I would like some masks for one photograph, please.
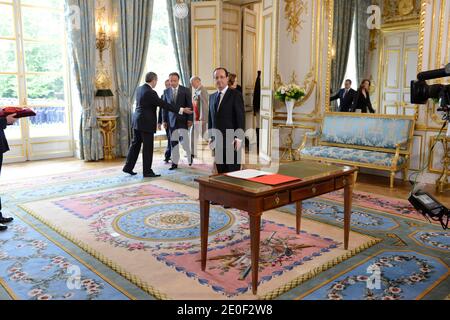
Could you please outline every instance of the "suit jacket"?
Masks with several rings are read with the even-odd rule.
[[[161,108],[177,113],[180,111],[180,108],[175,107],[170,104],[159,98],[157,92],[150,87],[152,86],[145,84],[137,89],[136,98],[136,102],[137,106],[133,116],[132,125],[133,125],[133,129],[146,132],[152,133],[156,133],[157,125],[157,110],[158,106]]]
[[[9,149],[8,143],[5,136],[4,129],[6,129],[7,125],[7,121],[6,118],[0,118],[0,154],[6,153]]]
[[[181,108],[193,108],[192,103],[192,97],[191,93],[189,89],[180,85],[178,91],[177,96],[177,100],[174,104],[173,99],[173,88],[166,89],[164,92],[164,100],[175,108],[179,110]],[[168,123],[171,130],[172,131],[179,129],[188,129],[187,121],[193,121],[193,115],[185,115],[187,114],[180,115],[177,113],[171,112],[168,110],[163,110],[163,121]]]
[[[354,99],[357,93],[354,89],[351,88],[344,98],[345,89],[341,89],[338,93],[330,98],[330,102],[338,99],[340,100],[340,111],[343,112],[350,112]]]
[[[215,109],[215,102],[219,92],[217,92],[211,95],[209,104],[210,108],[209,113],[208,128],[209,130],[214,129],[218,130],[222,133],[224,141],[226,138],[226,133],[227,129],[239,130],[237,129],[245,130],[245,109],[242,95],[239,91],[228,88],[217,111]],[[212,133],[210,137],[214,139],[214,134]]]
[[[355,96],[351,110],[351,112],[355,112],[356,109],[361,109],[362,113],[366,113],[370,112],[371,113],[375,113],[375,111],[372,106],[369,93],[366,97],[361,93],[363,92],[360,88]]]
[[[202,86],[196,90],[193,96],[197,96],[197,99],[199,111],[200,115],[199,120],[200,121],[208,122],[209,110],[209,94],[207,90],[204,86]]]
[[[158,120],[157,122],[160,126],[163,122],[163,108],[160,107],[158,113]],[[164,100],[164,95],[165,94],[161,95],[161,99]]]

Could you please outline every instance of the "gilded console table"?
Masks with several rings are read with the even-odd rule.
[[[115,141],[114,136],[117,125],[117,120],[118,116],[98,116],[97,119],[99,127],[103,137],[104,145],[104,160],[111,160],[115,159],[114,151],[115,147]]]
[[[436,182],[436,187],[438,192],[442,193],[450,189],[450,184],[448,180],[450,171],[450,137],[442,136],[437,138],[436,139],[437,142],[441,142],[443,146],[443,157],[442,161],[443,165],[443,170],[441,175],[439,178]]]
[[[299,154],[298,150],[294,149],[293,145],[294,143],[294,137],[293,139],[294,130],[299,129],[303,129],[313,131],[316,129],[314,128],[301,125],[286,125],[276,124],[275,126],[281,129],[288,129],[290,130],[287,137],[285,141],[285,146],[284,144],[285,149],[280,159],[282,161],[290,162],[295,161],[299,158]]]

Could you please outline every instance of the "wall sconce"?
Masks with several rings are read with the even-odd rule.
[[[99,58],[100,60],[97,69],[95,84],[98,90],[110,90],[112,83],[111,78],[106,67],[105,66],[103,60],[103,52],[110,49],[113,40],[117,37],[118,33],[118,29],[117,22],[111,25],[108,20],[106,16],[106,9],[107,8],[103,7],[97,10],[96,27],[96,47],[99,51]]]
[[[103,7],[97,10],[96,31],[96,47],[99,51],[100,61],[103,62],[103,52],[109,49],[114,38],[116,38],[118,29],[117,22],[111,25],[106,17],[105,18],[106,13],[106,9],[107,8]]]

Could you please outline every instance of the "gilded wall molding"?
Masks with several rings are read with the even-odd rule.
[[[285,2],[284,12],[285,18],[288,23],[286,28],[286,32],[291,36],[291,40],[294,45],[298,40],[298,35],[302,29],[302,25],[305,21],[302,19],[302,15],[308,15],[308,8],[307,3],[302,0],[284,0]]]
[[[328,37],[327,60],[326,78],[325,95],[325,111],[328,112],[330,111],[330,99],[331,95],[330,91],[331,83],[331,70],[332,58],[333,38],[333,34],[334,12],[334,0],[326,0],[325,4],[327,9],[328,29]]]
[[[418,20],[420,16],[421,8],[421,0],[382,0],[383,7],[382,18],[384,24],[395,23],[409,21],[414,20]]]

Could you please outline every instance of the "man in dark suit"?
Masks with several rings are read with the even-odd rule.
[[[170,111],[171,110],[163,110],[163,122],[168,125],[170,131],[171,151],[172,166],[170,170],[176,170],[178,167],[180,156],[179,144],[181,143],[182,147],[187,153],[189,165],[192,165],[192,154],[190,148],[189,129],[193,124],[193,114],[185,114],[181,115]],[[182,106],[193,109],[192,102],[192,96],[189,89],[179,84],[180,80],[180,77],[178,73],[174,72],[169,75],[169,79],[171,87],[164,91],[164,98],[167,103],[171,104],[174,108],[178,108]]]
[[[154,143],[154,137],[157,127],[157,106],[169,110],[179,114],[192,114],[192,110],[182,107],[175,107],[161,99],[153,88],[155,88],[158,80],[156,73],[151,72],[146,75],[145,84],[137,89],[136,98],[136,109],[133,116],[132,124],[134,132],[134,136],[123,171],[131,175],[137,175],[133,170],[138,158],[143,143],[143,171],[144,177],[160,177],[153,172],[152,167]]]
[[[166,123],[165,122],[163,130],[164,129],[165,130],[167,139],[167,146],[165,152],[165,160],[164,160],[167,165],[171,159],[171,146],[170,135],[170,131]],[[163,108],[159,108],[158,119],[158,130],[161,130],[163,125]],[[165,83],[165,88],[167,89],[171,87],[170,84],[170,80],[166,80]],[[161,97],[161,99],[165,100],[164,95],[164,93]]]
[[[342,112],[350,112],[353,102],[354,99],[356,95],[356,91],[351,88],[352,82],[351,80],[347,79],[345,82],[345,88],[339,90],[339,92],[335,95],[330,98],[330,102],[338,99],[340,100],[340,104],[339,111]]]
[[[217,170],[219,174],[237,171],[241,170],[241,163],[242,147],[245,136],[245,111],[243,98],[241,93],[228,87],[228,71],[224,68],[217,68],[214,72],[214,76],[217,92],[211,95],[209,104],[210,108],[208,126],[210,137],[210,148],[214,151]]]
[[[9,148],[4,131],[5,128],[6,130],[7,125],[11,125],[14,124],[17,119],[13,117],[17,114],[13,114],[3,118],[0,118],[0,172],[1,174],[1,170],[3,161],[3,154],[10,150],[9,149]],[[13,218],[6,218],[2,216],[1,209],[2,211],[1,198],[0,201],[0,231],[4,231],[8,228],[3,224],[8,223],[13,221]]]

